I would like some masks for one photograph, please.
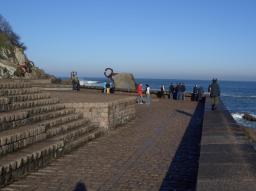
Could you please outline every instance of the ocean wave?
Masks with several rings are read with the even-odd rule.
[[[256,98],[256,95],[233,95],[224,93],[220,96],[225,97],[241,98]]]
[[[243,119],[243,115],[245,114],[242,113],[233,113],[231,114],[232,116],[235,120],[239,120]]]
[[[80,85],[83,86],[92,86],[97,85],[102,82],[90,80],[80,80]]]

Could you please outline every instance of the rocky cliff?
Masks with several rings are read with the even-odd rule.
[[[0,15],[0,78],[19,78],[19,77],[31,79],[44,78],[49,78],[50,76],[48,75],[42,70],[35,66],[33,62],[29,60],[24,52],[26,48],[23,43],[20,42],[20,37],[15,33],[13,31],[11,27],[7,21]]]
[[[4,48],[0,46],[0,78],[19,78],[21,77],[29,79],[46,78],[50,77],[44,71],[35,66],[33,62],[28,59],[25,54],[23,49],[19,48],[20,47],[13,46],[13,53],[8,49]]]

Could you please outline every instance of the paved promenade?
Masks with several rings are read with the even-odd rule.
[[[219,110],[212,112],[210,106],[209,100],[208,98],[206,105],[201,144],[200,162],[198,175],[197,190],[202,191],[256,191],[256,153],[252,144],[245,135],[241,127],[239,127],[227,112],[225,107],[221,104]]]
[[[26,191],[35,190],[74,190],[76,186],[85,187],[88,191],[101,190],[137,190],[141,191],[146,190],[194,190],[196,185],[199,153],[199,144],[201,133],[200,127],[202,114],[202,105],[197,106],[197,103],[188,101],[172,101],[167,100],[154,100],[151,107],[144,105],[137,105],[137,116],[135,120],[124,127],[121,127],[100,138],[95,140],[71,153],[54,161],[47,167],[34,172],[4,188],[3,191],[12,190],[22,190]]]

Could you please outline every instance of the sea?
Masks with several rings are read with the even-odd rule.
[[[235,120],[240,124],[247,127],[256,128],[256,122],[252,122],[244,120],[242,116],[246,112],[252,114],[250,115],[256,116],[256,81],[224,81],[220,80],[219,83],[221,91],[221,99]],[[169,79],[136,79],[136,83],[142,83],[143,85],[148,84],[152,89],[159,90],[161,85],[164,85],[167,91],[171,83],[175,84],[178,83],[184,83],[186,86],[186,91],[191,93],[193,88],[196,84],[203,88],[206,93],[208,91],[208,87],[212,80],[191,80]],[[102,86],[104,81],[107,79],[103,78],[80,78],[83,85]]]

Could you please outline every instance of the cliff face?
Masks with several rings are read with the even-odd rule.
[[[46,78],[50,77],[45,72],[34,65],[32,61],[29,60],[25,54],[23,49],[14,45],[10,48],[5,47],[0,45],[0,78],[17,78],[21,77],[29,79]]]
[[[45,78],[50,77],[44,71],[36,67],[35,66],[32,61],[30,61],[27,57],[24,52],[26,48],[24,44],[20,41],[20,37],[15,33],[13,31],[11,27],[7,21],[6,22],[5,18],[0,15],[0,78],[17,78],[21,77],[30,79]]]

